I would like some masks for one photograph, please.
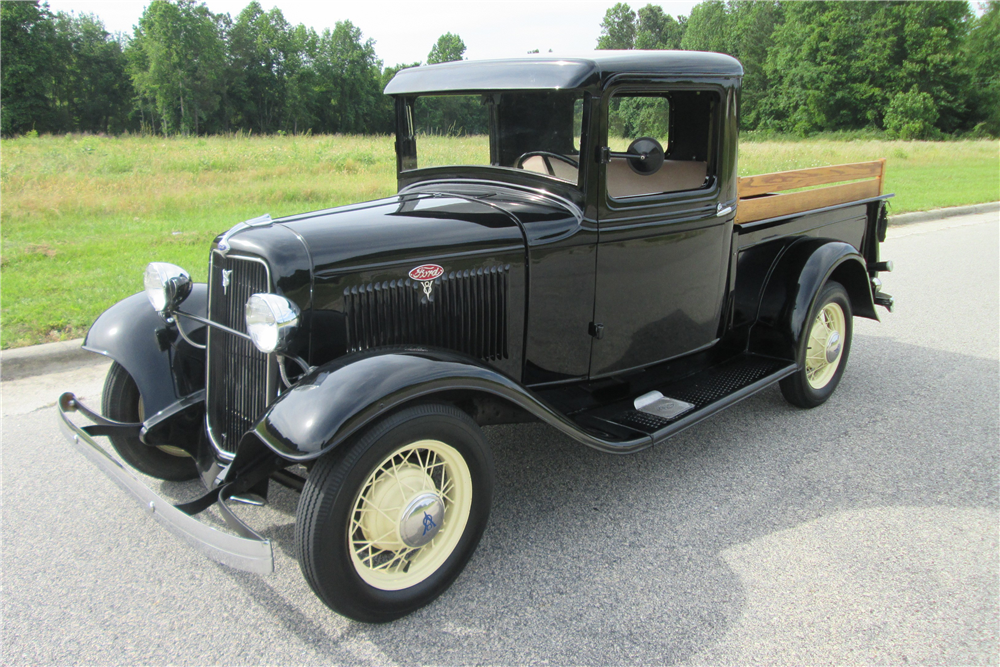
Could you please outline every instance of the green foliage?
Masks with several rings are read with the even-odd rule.
[[[47,5],[42,6],[35,0],[31,2],[0,2],[0,53],[2,57],[2,80],[0,88],[0,131],[5,136],[20,134],[33,129],[44,131],[50,131],[52,119],[49,97],[54,67],[53,52],[55,40],[54,26]]]
[[[467,47],[458,35],[449,32],[441,35],[428,55],[427,64],[436,64],[462,60]]]
[[[731,53],[732,48],[728,27],[729,22],[725,4],[720,0],[705,0],[693,8],[688,20],[681,44],[683,49],[710,52]]]
[[[304,25],[291,26],[277,8],[265,11],[259,0],[253,0],[235,17],[213,14],[201,0],[150,0],[132,36],[110,36],[96,16],[53,13],[37,0],[0,2],[0,133],[7,137],[33,130],[43,133],[144,131],[157,134],[387,132],[393,129],[394,104],[380,93],[398,67],[384,69],[372,42],[347,20],[320,34]],[[913,86],[931,98],[938,115],[932,126],[940,133],[951,135],[1000,136],[1000,1],[990,0],[976,19],[965,1],[887,2],[790,2],[779,0],[706,0],[693,8],[689,18],[669,16],[659,4],[647,4],[636,11],[621,1],[606,11],[597,45],[601,49],[688,49],[729,53],[744,64],[739,123],[744,131],[793,132],[801,135],[889,127],[889,108],[895,104],[894,126]],[[457,34],[441,34],[428,56],[429,64],[462,59],[467,47]],[[449,127],[473,127],[476,121],[454,117]]]
[[[629,5],[625,3],[618,3],[606,11],[605,17],[601,24],[601,33],[597,43],[597,50],[611,50],[632,49],[635,43],[636,33],[636,16]]]
[[[680,49],[686,23],[685,18],[680,16],[680,20],[675,19],[670,15],[664,13],[662,8],[658,5],[650,4],[638,10],[638,20],[635,41],[635,49]]]
[[[978,122],[974,132],[1000,137],[1000,2],[992,0],[986,4],[986,10],[982,16],[973,23],[965,49],[965,54],[969,77],[969,103],[974,111],[973,116]]]
[[[218,107],[223,89],[222,71],[225,60],[225,48],[219,24],[204,4],[195,5],[193,0],[153,0],[142,15],[129,48],[129,71],[135,88],[151,115],[154,129],[157,123],[164,133],[199,134],[201,122]]]
[[[452,136],[489,135],[489,111],[478,95],[451,95],[441,96],[418,97],[413,115],[417,132],[422,134]]]
[[[670,14],[665,14],[659,5],[650,4],[634,12],[628,4],[619,3],[607,10],[601,25],[601,34],[598,40],[597,49],[602,50],[651,49],[680,49],[685,27],[685,18],[674,19]]]
[[[616,97],[611,102],[609,109],[609,136],[632,140],[641,137],[654,137],[666,146],[668,142],[669,130],[669,103],[665,98],[647,97]]]
[[[933,99],[928,93],[920,92],[915,83],[910,91],[897,93],[891,101],[885,115],[885,124],[888,136],[893,139],[897,138],[905,140],[924,139],[934,138],[938,133],[934,126],[939,114]]]
[[[784,3],[785,22],[774,29],[774,46],[768,54],[766,68],[771,81],[771,126],[804,134],[868,126],[883,127],[883,117],[892,98],[916,85],[931,96],[939,112],[938,128],[949,133],[966,124],[965,93],[968,85],[962,73],[960,48],[965,38],[970,15],[967,2],[868,3],[852,1],[831,3]]]

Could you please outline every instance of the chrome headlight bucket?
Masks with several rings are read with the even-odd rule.
[[[252,295],[246,303],[245,318],[248,332],[254,345],[262,352],[267,353],[285,350],[292,335],[298,326],[300,312],[297,306],[289,300],[279,295],[263,293]]]
[[[152,262],[147,266],[144,276],[144,285],[146,294],[150,302],[156,311],[162,314],[176,307],[185,300],[192,290],[192,284],[189,274],[183,269],[173,264],[158,262]]]

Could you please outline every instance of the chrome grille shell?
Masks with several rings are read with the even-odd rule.
[[[208,434],[213,445],[223,458],[233,458],[242,435],[251,427],[277,395],[277,368],[274,356],[260,352],[249,339],[238,336],[211,325],[208,329],[206,375],[206,418]],[[209,269],[208,317],[211,321],[237,331],[246,332],[245,315],[246,302],[252,294],[272,292],[270,269],[262,259],[246,255],[225,255],[217,250],[212,251]],[[223,271],[231,272],[226,277],[227,286],[223,285]]]

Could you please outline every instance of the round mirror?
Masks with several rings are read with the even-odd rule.
[[[633,141],[628,148],[628,164],[635,173],[642,175],[651,175],[657,172],[662,167],[665,157],[662,145],[655,139],[651,137],[642,137]]]

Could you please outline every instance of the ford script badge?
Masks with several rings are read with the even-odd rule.
[[[433,286],[433,281],[443,275],[444,270],[441,266],[434,264],[426,264],[413,268],[408,274],[411,279],[417,281],[421,282],[425,295],[430,299],[432,294]]]

